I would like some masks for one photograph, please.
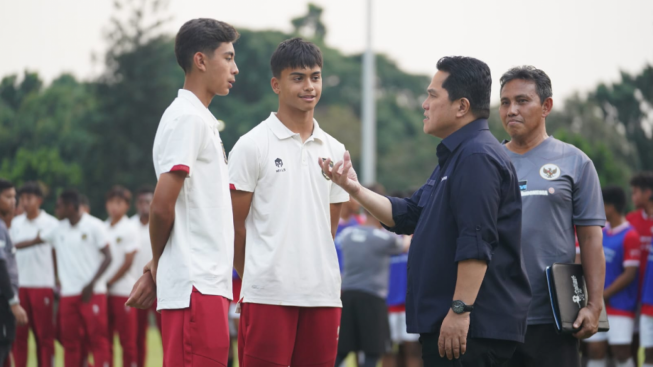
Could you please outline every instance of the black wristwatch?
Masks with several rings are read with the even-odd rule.
[[[452,302],[451,307],[454,313],[459,314],[467,313],[468,312],[472,312],[472,311],[474,307],[473,305],[466,305],[463,301],[457,300],[456,300]]]

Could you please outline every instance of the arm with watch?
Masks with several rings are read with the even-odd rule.
[[[454,358],[460,358],[466,351],[467,338],[470,322],[470,314],[473,310],[473,306],[484,278],[487,268],[487,262],[483,260],[470,259],[458,262],[457,281],[456,286],[451,307],[441,326],[440,335],[438,342],[438,347],[441,358],[445,356],[450,360]]]

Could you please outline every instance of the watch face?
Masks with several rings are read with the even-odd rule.
[[[455,313],[459,314],[464,312],[464,305],[463,303],[459,301],[456,301],[452,303],[452,309],[454,312]]]

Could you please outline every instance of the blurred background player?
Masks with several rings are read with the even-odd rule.
[[[21,248],[21,242],[33,239],[40,233],[44,233],[58,225],[58,220],[41,209],[44,197],[41,186],[35,182],[27,182],[19,190],[20,205],[24,208],[24,214],[16,216],[13,220],[10,232],[17,249],[16,257],[20,282],[19,295],[21,304],[27,313],[29,320],[27,325],[18,327],[16,331],[16,338],[13,349],[13,358],[16,367],[26,367],[28,360],[28,339],[30,328],[33,333],[36,344],[36,358],[38,367],[48,367],[53,366],[55,349],[54,348],[55,328],[54,315],[54,299],[55,273],[53,251],[52,247],[48,242],[28,248]]]
[[[381,356],[391,348],[390,334],[386,301],[388,289],[390,256],[407,251],[406,243],[403,238],[383,229],[380,221],[367,212],[365,224],[348,227],[339,234],[345,262],[342,284],[342,299],[343,305],[338,344],[338,352],[335,366],[339,366],[350,352],[364,352],[364,360],[360,365],[367,367],[375,367]],[[372,192],[382,195],[386,192],[379,183],[368,187]]]
[[[107,281],[108,297],[107,301],[108,317],[108,326],[111,355],[113,356],[113,343],[114,335],[118,334],[122,351],[122,365],[126,367],[136,367],[138,363],[138,357],[136,340],[137,334],[137,309],[125,306],[132,287],[143,272],[143,268],[137,269],[134,265],[134,259],[140,247],[138,230],[134,222],[129,219],[126,215],[131,203],[131,192],[122,186],[114,186],[106,195],[106,210],[109,216],[106,224],[108,239],[113,260],[107,272]]]
[[[339,266],[341,274],[342,274],[344,267],[344,263],[342,249],[337,236],[346,228],[356,225],[360,225],[364,223],[365,219],[364,215],[361,215],[360,210],[361,206],[356,200],[350,197],[348,202],[343,203],[340,215],[340,217],[336,233],[335,243]]]
[[[111,255],[105,224],[100,220],[80,210],[80,196],[75,190],[65,190],[60,195],[56,204],[56,213],[60,221],[57,226],[48,231],[38,235],[35,239],[21,243],[26,247],[36,246],[44,242],[51,243],[55,250],[58,274],[61,286],[61,294],[58,319],[61,323],[60,340],[64,348],[65,366],[77,367],[83,364],[83,347],[87,339],[91,349],[95,366],[109,366],[111,361],[107,321],[107,289],[104,275],[111,262]]]
[[[608,224],[603,230],[603,245],[606,262],[606,274],[604,296],[610,327],[610,331],[598,333],[587,339],[589,360],[588,367],[607,367],[606,357],[609,345],[617,367],[635,367],[635,363],[631,355],[630,346],[632,341],[635,313],[637,307],[638,291],[638,269],[640,262],[640,252],[639,235],[625,218],[626,196],[622,188],[615,186],[609,186],[602,190],[605,212]]]
[[[18,294],[18,273],[15,255],[15,249],[8,230],[10,228],[16,206],[16,192],[13,184],[0,178],[0,325],[2,332],[0,335],[0,366],[7,365],[8,360],[17,325],[25,325],[28,321],[27,314],[20,304]]]
[[[641,297],[640,336],[640,343],[644,350],[644,363],[641,367],[653,367],[653,251],[649,251],[647,261],[645,278],[643,279],[644,284],[641,288],[642,292]],[[653,204],[653,195],[648,198],[649,204]]]
[[[152,200],[154,189],[150,186],[146,185],[141,187],[137,192],[136,201],[136,206],[137,214],[131,218],[137,228],[139,239],[139,249],[134,259],[133,270],[140,276],[145,266],[152,258],[152,252],[150,242],[149,228],[150,206]],[[136,309],[137,317],[136,347],[137,349],[138,367],[145,367],[145,363],[147,354],[147,333],[150,322],[150,314],[154,315],[158,329],[161,330],[161,319],[160,315],[156,310],[156,302],[148,309]]]
[[[422,367],[421,350],[421,346],[419,342],[419,334],[411,334],[407,332],[405,305],[406,301],[407,281],[407,270],[408,252],[400,254],[390,257],[388,292],[386,300],[388,308],[388,319],[391,339],[393,343],[393,348],[385,353],[382,360],[382,367]],[[406,194],[398,192],[389,195],[395,197],[411,197],[415,191]],[[409,246],[413,236],[403,235],[405,246]]]

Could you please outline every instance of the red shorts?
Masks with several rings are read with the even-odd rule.
[[[249,303],[242,303],[238,342],[239,363],[241,367],[294,366],[333,367],[336,359],[341,312],[341,308],[327,307],[303,307],[283,306]]]
[[[103,294],[94,294],[89,303],[83,303],[80,296],[73,296],[61,297],[59,305],[59,319],[61,323],[61,331],[60,338],[64,351],[64,366],[78,366],[82,363],[87,343],[92,352],[95,366],[110,366],[110,344],[108,336],[107,297]]]
[[[149,315],[151,311],[154,314],[156,319],[156,324],[160,332],[161,329],[161,317],[160,313],[156,312],[156,300],[153,305],[148,309],[137,309],[137,331],[136,340],[138,360],[137,367],[145,367],[147,351],[147,332],[149,325]]]
[[[218,367],[227,365],[230,346],[228,319],[229,300],[221,296],[203,295],[197,289],[193,288],[189,308],[181,309],[165,309],[161,311],[162,327],[162,340],[164,356],[163,367]]]
[[[128,367],[136,367],[138,359],[136,339],[137,333],[137,309],[125,305],[129,297],[109,295],[108,298],[108,322],[110,346],[111,355],[113,356],[113,345],[114,335],[118,334],[122,350],[122,365]]]

